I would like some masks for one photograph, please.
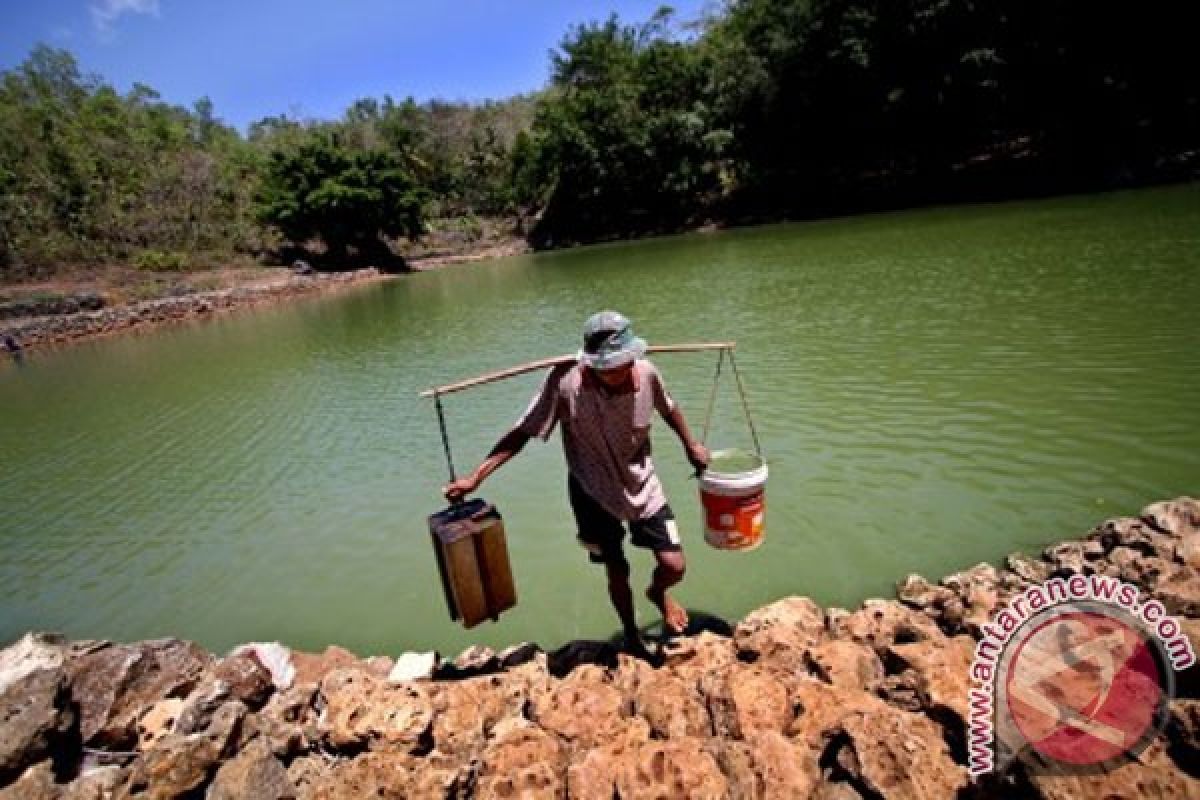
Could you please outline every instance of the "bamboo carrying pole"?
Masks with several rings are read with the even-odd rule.
[[[530,372],[561,365],[576,363],[577,354],[567,354],[560,356],[533,361],[506,369],[485,374],[466,380],[425,390],[420,393],[421,398],[435,397],[464,390],[472,387],[494,382]],[[654,345],[647,348],[649,354],[659,353],[692,352],[718,350],[734,350],[736,342],[710,342],[708,343],[688,343],[668,345]]]

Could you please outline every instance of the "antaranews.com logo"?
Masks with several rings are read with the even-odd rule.
[[[1180,625],[1157,599],[1143,600],[1137,587],[1109,575],[1072,575],[1029,587],[994,616],[977,644],[971,669],[970,716],[968,728],[969,770],[973,778],[1004,769],[1018,758],[1033,767],[1061,771],[1107,770],[1139,754],[1164,727],[1174,690],[1174,673],[1194,665],[1196,656]]]

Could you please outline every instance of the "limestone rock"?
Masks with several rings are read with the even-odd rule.
[[[1107,567],[1105,574],[1120,578],[1125,581],[1135,583],[1146,589],[1152,588],[1163,574],[1173,570],[1172,564],[1156,555],[1144,553],[1131,547],[1120,545],[1110,550],[1106,559]]]
[[[962,757],[966,757],[966,735],[969,713],[970,670],[976,642],[968,636],[956,636],[940,642],[928,641],[894,645],[889,648],[888,657],[890,663],[911,671],[916,675],[915,686],[921,708],[945,729],[947,737]]]
[[[554,736],[534,725],[512,730],[495,738],[482,754],[476,796],[483,799],[520,797],[535,800],[539,798],[566,798],[566,754],[564,748]]]
[[[306,787],[298,795],[307,800],[361,800],[365,798],[377,798],[381,800],[401,800],[452,796],[460,782],[459,772],[452,767],[448,767],[432,756],[422,760],[396,753],[367,752],[350,759],[339,761],[326,768],[310,762],[301,766],[309,771]],[[306,777],[297,770],[289,770],[289,778]]]
[[[617,665],[615,669],[606,671],[605,675],[607,680],[622,693],[622,695],[631,701],[631,706],[640,685],[646,681],[653,680],[658,670],[652,664],[645,660],[625,653],[619,653],[617,659]],[[692,688],[699,688],[693,682]]]
[[[29,766],[47,757],[63,755],[63,751],[72,746],[78,720],[70,707],[63,668],[37,669],[11,682],[0,695],[0,785],[17,777]]]
[[[801,682],[793,691],[789,699],[796,714],[785,730],[785,734],[818,753],[823,752],[831,739],[838,731],[842,721],[851,714],[880,715],[893,711],[884,701],[869,693],[855,689],[837,688],[816,680]]]
[[[948,602],[941,618],[942,627],[947,634],[969,633],[977,639],[981,637],[982,628],[1015,591],[1023,587],[1023,582],[1012,573],[1000,574],[991,564],[981,563],[969,569],[943,578],[941,584],[955,591],[959,603]]]
[[[954,592],[946,587],[933,585],[928,582],[921,575],[909,574],[897,587],[897,597],[900,601],[913,608],[935,614],[944,606],[947,601],[955,596]]]
[[[80,726],[84,743],[104,748],[127,749],[135,740],[135,722],[144,710],[165,697],[183,697],[195,688],[212,663],[212,656],[191,643],[173,639],[162,639],[127,645],[106,644],[88,652],[69,658],[66,663],[72,697],[79,706],[81,717]]]
[[[239,700],[228,700],[209,713],[208,708],[193,707],[191,717],[186,708],[181,717],[193,723],[185,726],[177,722],[176,731],[163,737],[132,765],[128,788],[130,794],[149,800],[164,800],[181,797],[201,787],[210,779],[222,760],[231,754],[240,725],[246,713],[245,707]]]
[[[952,635],[961,632],[966,629],[967,608],[961,598],[956,597],[947,601],[943,607],[938,621],[944,632]]]
[[[138,740],[137,745],[138,749],[143,751],[151,749],[157,742],[172,731],[186,702],[181,698],[166,698],[153,705],[140,716],[136,724],[136,729]]]
[[[734,643],[731,638],[706,631],[694,636],[679,637],[668,643],[663,650],[664,666],[673,670],[676,674],[692,683],[698,683],[702,676],[728,667],[738,659]]]
[[[1005,564],[1008,571],[1015,575],[1026,585],[1043,583],[1050,577],[1051,567],[1046,562],[1031,558],[1019,553],[1013,553],[1006,557]]]
[[[902,798],[917,800],[936,797],[952,797],[968,783],[966,769],[955,764],[941,738],[941,731],[925,716],[888,708],[882,713],[851,712],[841,720],[830,744],[832,758],[838,769],[848,775],[851,783],[865,788],[873,796],[891,800]]]
[[[575,746],[594,747],[603,743],[624,726],[624,719],[630,715],[629,703],[619,690],[610,683],[606,671],[599,667],[588,665],[576,669],[545,693],[532,698],[532,719],[546,729],[562,737]]]
[[[1127,547],[1142,555],[1169,558],[1172,552],[1174,541],[1173,537],[1158,530],[1140,518],[1125,517],[1107,520],[1088,534],[1088,539],[1099,542],[1102,548],[1109,553],[1116,547]]]
[[[1195,618],[1200,617],[1200,572],[1187,566],[1178,566],[1157,581],[1152,591],[1153,595],[1163,603],[1169,614]]]
[[[206,684],[187,697],[179,711],[179,713],[171,732],[186,735],[198,733],[210,730],[219,714],[232,700],[245,711],[243,704],[233,700],[229,685],[219,682],[214,682]]]
[[[590,749],[583,749],[568,768],[568,796],[574,800],[611,800],[615,796],[618,773],[622,766],[641,745],[649,741],[650,735],[649,727],[645,720],[639,717],[621,719],[602,744]]]
[[[453,665],[456,670],[465,675],[477,675],[493,671],[499,668],[499,660],[495,651],[488,646],[475,644],[465,648],[453,661]]]
[[[773,731],[754,732],[744,741],[729,740],[721,742],[717,756],[722,770],[729,780],[730,796],[750,800],[788,800],[810,796],[820,782],[821,773],[817,763],[817,754],[802,744]]]
[[[547,656],[543,653],[538,653],[533,659],[518,666],[506,669],[504,673],[511,680],[520,680],[523,685],[526,695],[531,699],[538,696],[543,695],[549,691],[554,682],[548,669]]]
[[[714,732],[718,735],[737,739],[747,738],[756,731],[771,731],[782,733],[792,721],[793,711],[788,689],[775,673],[757,665],[740,665],[708,676],[701,684],[705,694]]]
[[[254,718],[254,724],[275,755],[285,759],[289,759],[314,748],[320,736],[317,723],[317,713],[313,705],[317,690],[313,685],[297,684],[284,691],[276,692]]]
[[[10,686],[34,672],[40,670],[54,670],[64,665],[65,641],[61,635],[55,634],[30,632],[0,652],[0,694],[4,693]]]
[[[1076,775],[1059,775],[1037,774],[1031,776],[1031,781],[1044,800],[1076,800],[1080,798],[1161,798],[1165,800],[1200,797],[1200,781],[1173,766],[1160,741],[1156,742],[1140,754],[1137,760],[1106,771]]]
[[[835,686],[869,690],[875,690],[884,679],[884,668],[879,658],[871,648],[850,640],[834,640],[817,645],[806,652],[806,664],[808,669],[822,680]]]
[[[60,800],[61,790],[56,783],[51,761],[44,761],[27,769],[12,783],[0,789],[0,800]]]
[[[734,644],[740,658],[744,660],[760,660],[783,672],[794,672],[802,668],[804,651],[826,638],[825,612],[808,597],[788,597],[752,612],[736,625],[733,636]]]
[[[212,671],[213,678],[227,684],[230,688],[230,694],[240,700],[251,709],[256,710],[262,707],[275,689],[271,673],[256,659],[248,655],[226,657],[218,662]]]
[[[368,657],[362,660],[363,668],[380,678],[385,678],[391,671],[394,668],[395,660],[389,656],[376,655]]]
[[[83,770],[81,775],[69,783],[59,787],[58,800],[111,800],[120,795],[130,776],[129,770],[114,765]]]
[[[436,748],[445,753],[474,755],[483,745],[486,738],[495,726],[507,718],[519,717],[529,697],[529,686],[522,676],[501,673],[470,678],[466,680],[433,684],[428,689],[433,711],[433,737]]]
[[[675,739],[691,737],[705,737],[712,733],[712,724],[703,698],[694,682],[680,677],[672,671],[664,669],[656,670],[648,669],[633,691],[635,711],[649,723],[653,735],[659,738]]]
[[[412,750],[418,749],[432,722],[432,707],[426,690],[418,684],[412,683],[399,686],[389,686],[365,671],[355,668],[342,668],[329,673],[320,683],[320,693],[325,705],[317,723],[323,739],[334,749],[354,749],[364,746],[382,749]]]
[[[865,602],[862,608],[839,620],[830,630],[835,639],[845,639],[865,644],[880,652],[892,643],[918,641],[930,638],[939,639],[944,638],[942,632],[929,616],[892,601],[872,599]]]
[[[1176,546],[1174,554],[1175,560],[1194,570],[1200,570],[1200,532],[1192,532],[1184,535]]]
[[[388,683],[394,685],[407,683],[432,677],[440,658],[436,652],[431,651],[421,653],[407,652],[397,658],[394,665],[387,678]]]
[[[292,685],[311,684],[319,684],[324,677],[334,670],[339,669],[363,666],[355,654],[339,646],[331,645],[320,653],[311,653],[299,651],[291,651],[290,661],[294,669]]]
[[[655,800],[659,798],[685,797],[694,800],[724,800],[728,794],[728,784],[714,757],[699,739],[677,739],[668,741],[652,740],[642,744],[628,754],[619,766],[616,784],[619,797],[634,800]]]
[[[223,764],[217,772],[205,795],[206,800],[290,800],[295,797],[296,792],[282,763],[277,760],[264,742],[260,740],[251,743],[234,758]]]
[[[1200,778],[1200,700],[1190,698],[1173,700],[1170,709],[1170,717],[1167,723],[1166,730],[1168,741],[1168,751],[1177,766],[1186,771],[1194,778]]]
[[[1200,697],[1200,619],[1180,617],[1176,619],[1180,622],[1181,632],[1191,646],[1191,652],[1198,660],[1189,667],[1176,674],[1176,688],[1178,696],[1189,697]],[[1168,645],[1169,656],[1173,653],[1177,659],[1186,655],[1179,648],[1180,643],[1175,641],[1174,646]]]
[[[983,585],[973,585],[967,592],[966,611],[962,619],[962,628],[973,637],[978,639],[983,637],[983,628],[1000,610],[1004,603],[1001,593],[994,588]]]
[[[921,712],[924,706],[919,677],[913,670],[906,670],[901,673],[886,675],[876,693],[891,705],[902,710],[913,712]]]
[[[848,783],[844,781],[827,780],[818,784],[817,788],[810,796],[809,800],[864,800],[864,796]]]
[[[1154,503],[1143,509],[1140,516],[1148,524],[1158,530],[1176,537],[1181,537],[1189,533],[1200,532],[1200,501],[1190,497],[1180,497],[1173,500]]]
[[[297,800],[308,800],[314,796],[315,788],[323,783],[334,765],[335,760],[323,754],[310,754],[295,758],[287,766],[288,779],[296,789]]]
[[[965,601],[969,589],[974,586],[993,587],[999,583],[1000,576],[997,570],[990,564],[982,562],[969,569],[944,577],[940,583],[956,592]]]
[[[296,669],[292,662],[292,650],[277,642],[258,642],[238,646],[229,656],[249,655],[256,659],[271,675],[272,682],[276,690],[288,689],[294,683],[296,676]]]
[[[1092,562],[1104,556],[1104,549],[1097,541],[1066,541],[1046,548],[1043,552],[1043,557],[1051,567],[1051,575],[1065,577],[1075,574],[1093,574],[1096,568]]]

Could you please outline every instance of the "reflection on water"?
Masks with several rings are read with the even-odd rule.
[[[313,649],[334,641],[364,653],[535,639],[549,646],[574,638],[605,639],[615,627],[600,574],[574,542],[559,445],[532,445],[483,488],[504,513],[520,603],[496,624],[461,632],[446,616],[423,518],[438,508],[446,471],[432,406],[415,395],[422,388],[573,348],[582,319],[602,306],[621,309],[651,342],[735,339],[752,410],[771,465],[765,544],[754,553],[713,552],[702,543],[695,483],[678,444],[662,424],[655,431],[656,458],[685,536],[690,567],[679,599],[727,620],[786,594],[807,594],[824,604],[854,604],[914,570],[931,576],[1082,531],[1104,516],[1135,511],[1146,501],[1196,490],[1200,480],[1200,335],[1191,319],[1200,300],[1200,189],[1179,188],[1021,204],[911,212],[620,244],[451,268],[339,295],[138,337],[98,341],[0,368],[0,509],[0,640],[34,628],[121,639],[180,634],[218,650],[245,640],[276,639]],[[531,375],[446,398],[447,418],[459,468],[474,464],[523,407],[540,377]],[[667,383],[698,430],[708,399],[716,355],[658,356]],[[751,444],[729,374],[721,382],[710,445],[745,448]],[[650,558],[634,553],[635,580],[648,580]]]

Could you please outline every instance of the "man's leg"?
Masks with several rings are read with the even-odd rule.
[[[678,634],[687,629],[688,617],[686,610],[667,594],[667,590],[682,580],[686,570],[686,563],[682,550],[655,550],[654,554],[657,562],[650,587],[646,589],[646,595],[662,613],[665,625],[669,631]]]
[[[687,628],[688,618],[686,610],[668,595],[668,589],[681,581],[685,575],[686,564],[673,512],[669,505],[664,505],[653,516],[631,523],[632,540],[635,545],[652,549],[657,563],[650,586],[646,591],[646,596],[662,613],[665,627],[669,633],[681,633]]]
[[[624,634],[628,640],[631,636],[635,639],[639,638],[632,590],[629,582],[630,566],[622,553],[617,556],[605,562],[608,580],[608,592],[613,606],[619,616]]]
[[[648,655],[637,627],[632,590],[629,583],[630,567],[623,550],[622,542],[625,532],[622,523],[598,505],[574,479],[570,478],[568,483],[571,506],[576,518],[579,542],[589,551],[589,560],[594,563],[603,563],[606,568],[610,600],[620,619],[627,649],[636,655]]]

